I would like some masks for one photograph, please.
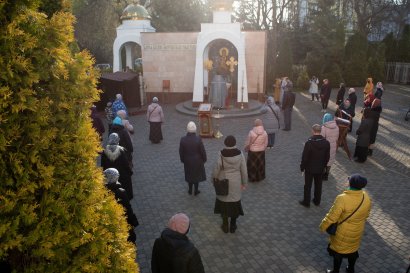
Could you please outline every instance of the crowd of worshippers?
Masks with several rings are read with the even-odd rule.
[[[248,182],[259,182],[265,180],[265,152],[274,147],[279,130],[291,131],[291,116],[296,97],[292,90],[293,83],[286,77],[276,83],[273,97],[268,96],[260,111],[260,118],[255,119],[243,146],[237,146],[236,138],[232,135],[227,136],[224,141],[225,147],[219,151],[211,176],[212,183],[226,179],[229,191],[225,194],[215,194],[214,213],[220,215],[222,219],[221,230],[225,233],[235,233],[238,227],[237,220],[244,212],[241,201],[242,193]],[[346,89],[344,84],[340,84],[336,99],[337,109],[334,116],[327,109],[330,93],[330,82],[325,78],[320,91],[323,115],[321,124],[313,124],[312,134],[305,143],[302,153],[300,168],[305,180],[303,198],[299,203],[306,208],[310,207],[311,201],[316,207],[321,204],[322,182],[328,180],[331,168],[335,161],[339,140],[339,126],[348,126],[349,133],[353,130],[353,121],[357,99],[354,88],[348,89],[348,97],[344,98]],[[330,234],[328,250],[334,261],[333,269],[326,272],[339,272],[343,257],[348,259],[347,272],[353,272],[366,219],[370,213],[371,201],[368,195],[363,189],[367,183],[367,179],[359,174],[353,174],[347,180],[347,188],[343,193],[337,196],[332,207],[319,226],[323,232],[336,223],[340,224],[335,234]],[[104,170],[107,188],[113,192],[117,200],[124,208],[130,228],[129,240],[135,242],[134,228],[139,224],[129,202],[133,198],[132,181],[132,142],[130,136],[135,132],[128,119],[128,112],[120,94],[117,94],[116,99],[113,103],[108,103],[105,112],[108,124],[109,135],[106,146],[101,156],[101,165]],[[187,237],[190,227],[190,222],[187,215],[180,213],[173,216],[159,238],[154,243],[151,265],[152,273],[167,272],[204,272],[199,252]],[[372,81],[369,77],[364,90],[364,100],[360,125],[356,132],[357,137],[354,158],[356,162],[365,162],[368,155],[372,155],[372,151],[376,138],[381,109],[381,98],[384,91],[382,83],[377,83],[377,88],[374,94]],[[207,180],[204,164],[207,160],[207,154],[201,138],[197,133],[196,122],[190,121],[187,125],[187,134],[180,139],[179,152],[180,160],[184,167],[185,180],[188,186],[188,194],[200,195],[199,183]],[[154,144],[160,143],[163,138],[161,128],[164,118],[164,113],[155,96],[147,109],[146,118],[150,125],[149,140]],[[312,95],[312,101],[319,100],[318,89],[319,80],[314,76],[310,81],[311,85],[309,91]],[[314,184],[313,200],[311,198],[311,189]]]

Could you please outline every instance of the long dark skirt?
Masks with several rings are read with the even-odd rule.
[[[366,147],[356,146],[354,154],[354,157],[357,157],[357,161],[360,162],[365,162],[367,159],[368,151],[368,147]]]
[[[257,182],[262,180],[265,179],[265,151],[257,152],[248,151],[248,155],[247,162],[248,178],[250,182]]]
[[[379,119],[375,120],[374,120],[370,133],[370,144],[374,144],[376,140],[378,130],[379,126]]]
[[[161,127],[162,122],[150,122],[150,129],[149,140],[153,143],[158,143],[162,140],[163,140],[162,132]]]
[[[221,214],[221,216],[223,216],[235,218],[239,217],[239,215],[244,215],[243,209],[242,208],[241,201],[233,202],[225,202],[221,201],[218,199],[216,199],[215,204],[214,210],[214,214]]]

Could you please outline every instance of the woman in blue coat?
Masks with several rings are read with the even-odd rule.
[[[194,195],[197,195],[201,192],[198,190],[199,182],[206,181],[206,176],[204,164],[206,162],[207,158],[203,143],[200,137],[196,135],[196,126],[194,122],[190,121],[187,126],[187,135],[181,138],[179,150],[180,158],[181,161],[184,165],[185,179],[189,186],[188,194],[192,194],[192,189],[194,185]]]

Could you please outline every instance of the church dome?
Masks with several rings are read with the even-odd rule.
[[[145,7],[136,3],[135,3],[127,6],[124,10],[120,18],[122,20],[150,20],[151,18],[148,12],[145,8]]]

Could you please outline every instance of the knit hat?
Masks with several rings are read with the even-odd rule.
[[[328,113],[324,114],[322,121],[322,125],[323,124],[327,122],[332,121],[334,119],[332,114]]]
[[[350,187],[357,189],[361,189],[365,187],[367,184],[367,179],[364,177],[358,174],[353,174],[349,179],[349,183]]]
[[[122,120],[118,115],[113,121],[113,125],[122,125]]]
[[[120,94],[116,94],[116,99],[118,100],[122,100],[122,95]]]
[[[192,121],[190,121],[187,125],[187,132],[191,133],[195,133],[197,129],[197,128],[194,122]]]
[[[153,97],[152,102],[157,103],[159,101],[157,97]]]
[[[116,183],[118,180],[120,175],[119,174],[118,170],[114,168],[109,168],[104,171],[105,181],[105,183],[108,184]]]
[[[183,213],[178,213],[171,217],[169,221],[168,222],[168,228],[181,234],[186,234],[189,230],[190,225],[190,221],[187,215]]]
[[[111,133],[108,138],[108,140],[107,144],[110,145],[119,145],[119,141],[120,141],[119,135],[116,133]]]
[[[225,146],[228,147],[234,147],[236,144],[236,140],[234,136],[230,135],[226,137],[224,141]]]

